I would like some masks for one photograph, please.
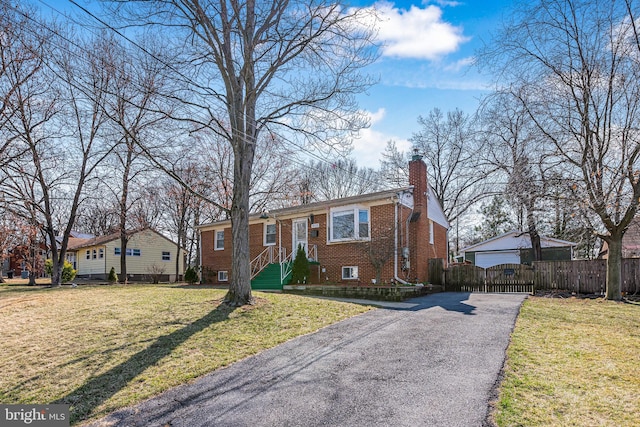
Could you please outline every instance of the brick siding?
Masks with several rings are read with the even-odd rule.
[[[320,265],[312,265],[312,280],[317,283],[370,284],[376,276],[376,271],[369,258],[369,252],[384,253],[380,250],[389,244],[393,248],[385,254],[387,259],[381,270],[381,284],[388,283],[394,280],[394,260],[393,247],[395,239],[394,230],[395,205],[390,199],[371,204],[370,209],[371,241],[328,243],[328,222],[329,208],[313,212],[313,223],[310,214],[301,215],[307,220],[308,230],[308,245],[317,247],[317,258]],[[410,182],[414,183],[414,210],[402,205],[398,205],[398,277],[404,280],[426,282],[428,278],[428,259],[433,258],[447,258],[446,228],[434,223],[434,243],[430,245],[429,234],[429,224],[426,193],[427,189],[426,165],[420,159],[410,162]],[[227,271],[231,280],[231,259],[232,247],[230,226],[226,222],[224,240],[224,251],[214,251],[214,231],[219,229],[202,231],[202,264],[204,268],[203,279],[205,283],[218,283],[217,271]],[[266,247],[264,243],[264,223],[276,224],[276,248],[281,237],[281,244],[288,254],[292,252],[292,225],[295,218],[291,218],[292,214],[279,222],[272,218],[251,221],[249,233],[250,237],[250,259],[255,259]],[[358,279],[348,280],[342,279],[342,267],[358,266]],[[403,261],[403,247],[409,247],[409,264]]]

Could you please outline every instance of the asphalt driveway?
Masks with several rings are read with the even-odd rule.
[[[315,426],[483,426],[486,421],[489,401],[503,363],[510,333],[525,295],[442,293],[393,304],[335,324],[310,335],[300,337],[208,375],[191,384],[178,387],[136,406],[120,410],[92,425],[97,426]]]

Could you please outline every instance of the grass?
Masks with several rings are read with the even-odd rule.
[[[505,373],[494,415],[497,426],[636,426],[640,417],[640,376],[637,371],[640,364],[640,305],[632,303],[617,303],[605,300],[529,298],[522,307],[507,354]]]
[[[130,285],[65,287],[53,289],[13,286],[0,286],[0,316],[3,321],[0,349],[0,402],[5,404],[20,403],[66,403],[71,405],[71,424],[102,416],[116,409],[130,405],[293,338],[371,309],[365,306],[282,294],[254,293],[259,303],[253,306],[231,309],[219,304],[226,291],[197,286],[185,287],[170,285]]]

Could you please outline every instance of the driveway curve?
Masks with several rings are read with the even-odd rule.
[[[486,422],[489,400],[503,364],[510,334],[525,296],[512,294],[441,293],[392,304],[346,320],[293,340],[200,378],[193,383],[177,387],[138,405],[115,412],[91,425],[96,426],[235,426],[438,426],[455,427],[483,426]]]

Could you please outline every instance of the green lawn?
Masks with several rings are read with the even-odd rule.
[[[118,408],[129,405],[293,338],[371,309],[365,306],[281,294],[255,293],[257,305],[234,309],[219,304],[226,291],[197,286],[187,287],[171,285],[131,285],[63,287],[55,289],[6,286],[0,286],[0,317],[3,321],[0,349],[0,403],[66,403],[71,405],[72,424],[101,416]]]
[[[633,303],[618,303],[601,300],[530,298],[523,305],[508,351],[504,377],[494,415],[498,426],[638,426],[640,417],[640,305]]]

